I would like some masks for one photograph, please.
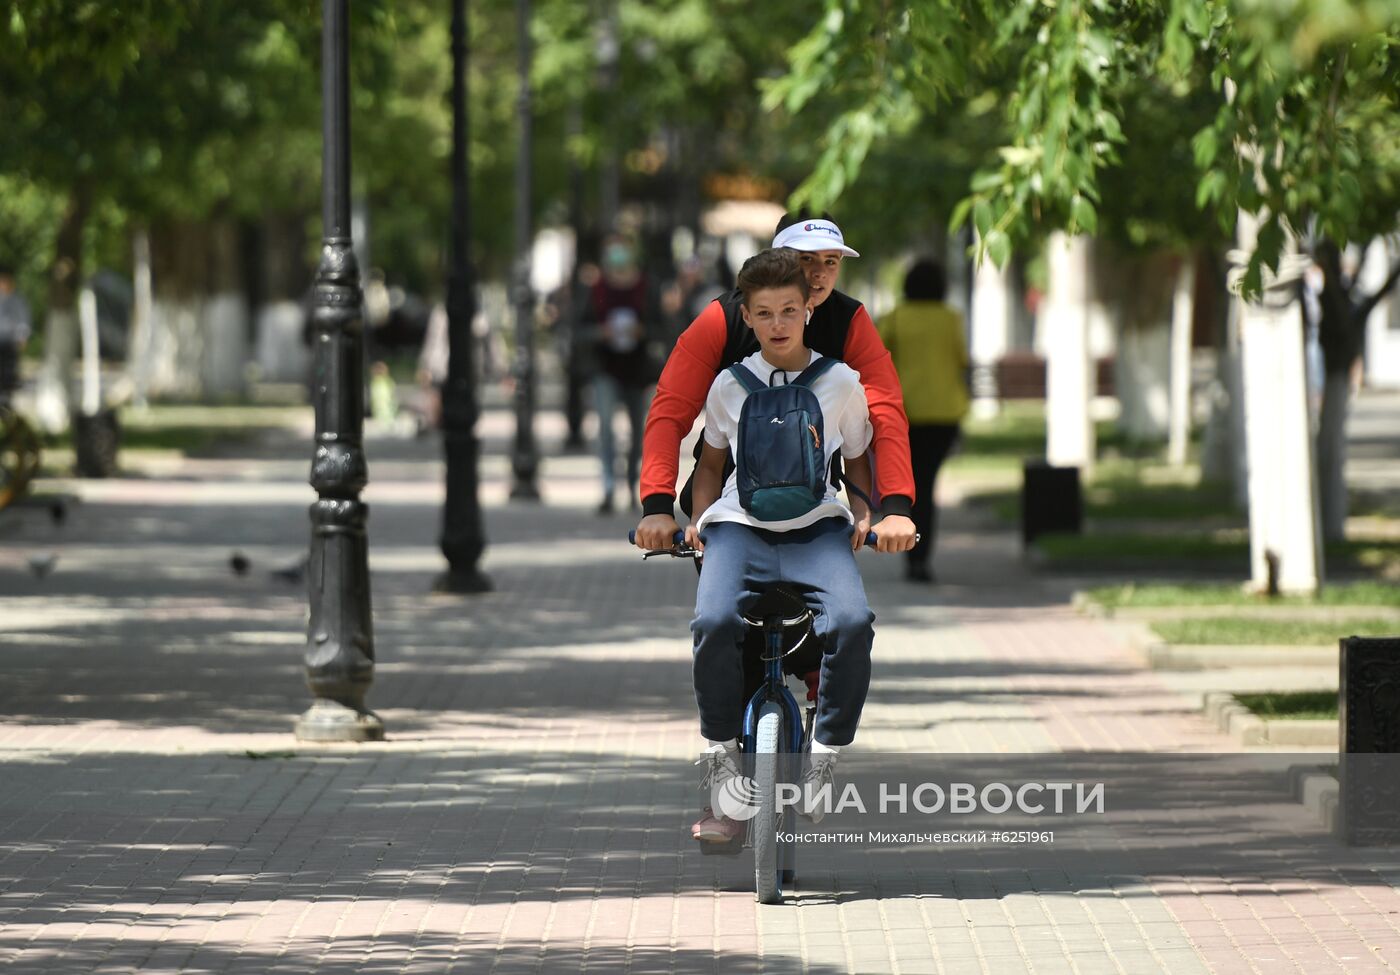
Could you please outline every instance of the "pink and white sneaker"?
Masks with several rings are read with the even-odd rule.
[[[691,826],[692,837],[699,841],[709,843],[728,843],[742,838],[745,831],[744,823],[722,816],[716,816],[711,807],[706,806],[700,819]]]

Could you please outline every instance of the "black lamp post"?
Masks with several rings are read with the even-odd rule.
[[[363,703],[373,677],[374,657],[366,531],[367,506],[359,500],[368,475],[362,440],[364,404],[363,326],[358,266],[352,249],[349,192],[350,173],[347,0],[323,0],[323,247],[316,277],[312,313],[315,373],[313,384],[316,426],[310,482],[319,495],[310,509],[312,532],[308,571],[310,614],[305,664],[314,704],[296,721],[296,737],[314,741],[366,741],[383,739],[384,725]]]
[[[516,427],[512,457],[513,482],[510,494],[512,499],[538,500],[540,496],[536,480],[539,460],[533,425],[535,410],[534,303],[531,282],[532,219],[531,204],[532,134],[530,68],[532,57],[530,35],[530,0],[516,0],[519,76],[519,93],[517,103],[519,146],[516,171],[514,293],[516,325],[516,341],[513,367]]]
[[[436,581],[435,589],[446,592],[477,593],[491,590],[491,582],[477,567],[485,546],[478,492],[478,443],[474,431],[477,414],[473,338],[470,325],[475,310],[471,276],[467,146],[468,125],[466,84],[467,30],[465,0],[453,0],[451,25],[453,132],[452,163],[453,203],[447,302],[449,343],[448,373],[442,388],[442,418],[446,472],[446,492],[440,546],[450,566]]]

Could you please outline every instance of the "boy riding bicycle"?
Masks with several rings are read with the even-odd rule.
[[[810,286],[794,251],[772,248],[750,258],[739,273],[743,320],[756,335],[761,349],[733,367],[749,376],[723,371],[712,385],[705,406],[704,447],[695,473],[693,493],[696,519],[685,531],[686,543],[705,553],[692,629],[694,637],[694,679],[702,733],[707,740],[705,784],[717,790],[736,775],[744,703],[741,646],[747,628],[742,614],[769,585],[780,582],[801,594],[816,617],[816,630],[824,642],[809,770],[803,778],[803,796],[812,795],[829,783],[839,749],[853,740],[869,684],[873,620],[853,553],[863,545],[873,516],[865,497],[857,497],[849,508],[839,498],[827,473],[838,450],[844,462],[847,481],[868,497],[872,474],[866,453],[872,437],[867,400],[857,373],[845,364],[819,356],[804,344]],[[745,402],[761,388],[791,384],[807,387],[815,397],[821,412],[808,428],[819,487],[803,512],[783,517],[782,504],[764,511],[754,503],[752,487],[740,488],[744,467],[743,437],[758,435],[746,423]],[[705,842],[728,842],[743,835],[744,824],[716,814],[707,806],[691,835]],[[814,821],[821,819],[820,808],[798,809]],[[732,456],[738,467],[725,479],[726,463]],[[778,416],[765,423],[784,423]]]

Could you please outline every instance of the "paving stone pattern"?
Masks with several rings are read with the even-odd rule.
[[[976,849],[890,871],[806,849],[798,887],[783,906],[756,906],[744,862],[698,857],[687,835],[699,798],[688,628],[695,576],[688,564],[642,560],[623,542],[631,517],[597,518],[595,466],[586,456],[546,459],[543,506],[507,505],[503,455],[483,462],[493,593],[472,599],[432,596],[442,476],[435,443],[371,443],[370,524],[378,672],[369,699],[390,730],[383,745],[307,746],[292,739],[291,721],[308,703],[300,665],[306,594],[268,570],[293,564],[308,534],[305,442],[285,435],[183,463],[181,480],[128,479],[72,485],[84,499],[61,528],[33,509],[0,515],[0,960],[5,973],[619,973],[1259,973],[1390,972],[1400,958],[1395,858],[1336,846],[1298,805],[1268,806],[1269,839],[1239,809],[1208,796],[1172,814],[1181,827],[1124,860],[1112,850],[1088,851],[1048,870]],[[1016,539],[953,510],[941,543],[937,589],[903,584],[896,559],[860,555],[877,618],[875,680],[850,765],[866,753],[1225,752],[1236,748],[1201,719],[1189,697],[1146,670],[1106,623],[1076,616],[1067,605],[1073,581],[1038,578],[1021,565]],[[1217,839],[1213,864],[1185,869],[1177,845]],[[484,421],[489,447],[503,447],[509,420],[492,413]],[[38,579],[28,561],[57,552],[52,574]],[[243,577],[228,569],[235,548],[253,564]]]

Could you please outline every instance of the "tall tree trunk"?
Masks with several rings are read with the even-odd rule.
[[[1172,300],[1170,355],[1170,405],[1168,431],[1168,462],[1176,467],[1186,464],[1190,436],[1192,406],[1191,385],[1192,353],[1192,327],[1194,315],[1195,269],[1196,254],[1189,253],[1182,259]]]
[[[152,282],[150,240],[146,227],[138,227],[132,235],[133,264],[133,302],[131,336],[129,344],[127,368],[131,383],[133,404],[142,410],[146,407],[150,375],[152,296]]]
[[[1089,238],[1056,233],[1051,236],[1047,249],[1050,289],[1042,306],[1047,360],[1047,459],[1053,466],[1080,467],[1082,480],[1087,480],[1095,461],[1095,431],[1089,408],[1094,389],[1094,375],[1089,346],[1092,243]]]
[[[45,325],[45,351],[36,394],[35,414],[42,428],[48,433],[60,433],[70,424],[70,401],[72,370],[77,348],[77,326],[76,301],[82,278],[82,238],[89,205],[89,195],[86,187],[79,185],[71,193],[56,240],[54,260],[48,278],[48,310]]]
[[[1340,372],[1326,371],[1317,436],[1317,470],[1319,486],[1322,530],[1325,541],[1344,540],[1348,501],[1345,474],[1346,450],[1346,428],[1351,392],[1350,370]]]
[[[1341,267],[1342,248],[1333,242],[1323,241],[1317,248],[1316,258],[1323,271],[1324,287],[1319,297],[1320,313],[1318,340],[1322,351],[1325,379],[1317,437],[1316,459],[1323,537],[1329,540],[1344,540],[1348,502],[1345,475],[1346,447],[1346,426],[1350,397],[1350,376],[1353,365],[1360,355],[1364,338],[1364,319],[1357,323],[1349,287]]]
[[[153,287],[149,389],[150,395],[191,399],[200,396],[204,345],[201,329],[201,309],[208,265],[206,236],[199,224],[181,221],[157,224],[151,228],[151,248]]]
[[[1202,271],[1207,279],[1198,286],[1197,302],[1208,306],[1216,357],[1216,376],[1210,392],[1210,412],[1202,438],[1201,459],[1202,479],[1209,482],[1229,483],[1236,506],[1243,511],[1248,503],[1242,379],[1237,310],[1238,306],[1229,293],[1225,268],[1219,254],[1212,252],[1203,260]]]
[[[265,215],[259,234],[259,260],[251,272],[257,276],[261,301],[255,311],[255,337],[257,373],[261,381],[272,383],[304,383],[311,371],[311,351],[304,304],[311,284],[311,276],[304,257],[307,247],[303,215],[278,212]]]
[[[238,225],[231,218],[221,218],[206,226],[209,239],[208,295],[201,310],[202,358],[200,388],[205,398],[217,401],[242,398],[244,390],[245,367],[248,360],[248,309],[243,279]]]
[[[1117,428],[1133,443],[1157,443],[1167,438],[1170,415],[1171,310],[1178,257],[1165,251],[1142,255],[1130,254],[1098,241],[1093,266],[1099,290],[1114,322],[1117,344],[1114,366],[1115,391],[1120,407]]]

